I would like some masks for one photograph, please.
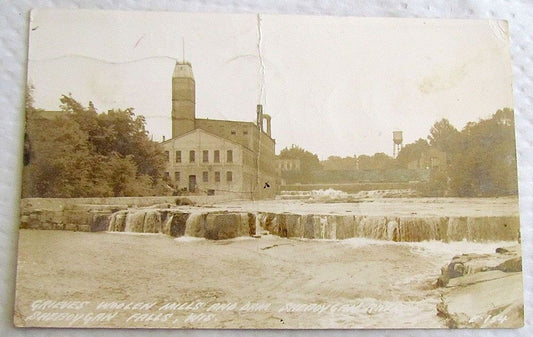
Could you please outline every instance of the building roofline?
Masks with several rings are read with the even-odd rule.
[[[164,144],[176,139],[178,139],[196,132],[200,131],[205,133],[209,135],[228,142],[238,146],[242,147],[251,151],[253,151],[252,150],[244,146],[229,139],[219,136],[208,131],[202,128],[196,128],[182,135],[172,138],[171,138],[159,144]]]
[[[256,123],[247,121],[243,121],[227,120],[216,119],[204,118],[197,118],[194,120],[204,120],[211,121],[228,123],[243,124],[249,124],[255,127],[257,126]],[[275,139],[270,136],[264,131],[262,131],[263,134],[268,137],[275,142]]]
[[[247,121],[243,121],[227,120],[218,119],[204,118],[196,118],[196,120],[202,120],[219,122],[234,123],[246,124],[250,124],[254,126],[256,125],[255,123]]]

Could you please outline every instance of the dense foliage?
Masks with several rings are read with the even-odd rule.
[[[392,157],[384,153],[380,152],[370,156],[365,155],[361,155],[357,157],[358,169],[363,170],[386,170],[393,169],[397,167],[396,162]]]
[[[60,112],[52,113],[34,108],[30,93],[27,98],[26,112],[25,159],[23,182],[23,197],[94,197],[155,195],[164,191],[161,174],[163,170],[164,159],[159,145],[148,138],[144,117],[134,115],[133,109],[113,110],[99,114],[91,102],[85,107],[70,96],[63,95],[60,100],[62,104]]]
[[[298,173],[298,179],[303,181],[307,181],[311,172],[322,169],[318,156],[296,145],[293,145],[289,148],[285,148],[280,152],[279,157],[281,159],[299,159],[301,169]]]
[[[447,170],[447,175],[450,179],[449,188],[453,195],[464,196],[493,196],[518,194],[518,189],[514,126],[514,113],[512,109],[507,108],[497,111],[490,119],[481,120],[476,123],[468,123],[461,132],[456,143],[450,151],[451,160]]]
[[[460,132],[445,119],[435,123],[431,129],[428,138],[428,142],[422,139],[406,146],[402,149],[397,159],[402,167],[406,167],[411,162],[432,148],[446,153],[446,164],[431,172],[428,190],[431,194],[440,196],[444,195],[465,197],[517,195],[518,191],[517,170],[514,129],[514,113],[512,109],[506,108],[498,111],[489,118],[469,123]]]
[[[468,123],[460,132],[446,119],[439,120],[430,128],[427,140],[422,138],[404,146],[395,159],[383,153],[377,153],[371,156],[363,155],[343,158],[331,155],[327,160],[319,162],[316,155],[297,146],[283,149],[279,157],[283,159],[301,159],[302,173],[291,172],[290,177],[302,183],[318,183],[327,176],[320,170],[330,171],[329,176],[336,173],[336,177],[344,182],[353,182],[342,171],[377,171],[417,169],[429,171],[429,180],[423,193],[432,196],[458,196],[463,197],[516,195],[518,191],[517,170],[514,129],[514,113],[512,109],[506,108],[496,112],[490,118]],[[434,155],[443,160],[435,167],[430,163]]]

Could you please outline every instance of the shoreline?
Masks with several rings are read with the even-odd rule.
[[[200,240],[181,240],[162,235],[115,235],[104,232],[97,233],[27,230],[20,230],[15,323],[19,326],[70,326],[63,321],[27,320],[32,315],[31,302],[38,300],[52,300],[91,301],[83,310],[74,312],[80,314],[117,313],[111,321],[92,321],[80,327],[210,328],[372,328],[403,327],[446,328],[445,321],[438,317],[436,309],[442,290],[434,287],[440,268],[454,256],[463,252],[488,253],[505,243],[436,242],[402,243],[364,239],[330,240],[298,240],[269,236],[258,239]],[[104,302],[155,303],[158,308],[168,303],[204,302],[199,310],[96,310],[97,303]],[[313,312],[311,304],[330,306],[321,312]],[[257,310],[240,310],[248,303]],[[163,322],[164,314],[173,314]]]

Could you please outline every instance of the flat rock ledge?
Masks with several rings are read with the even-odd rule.
[[[36,204],[31,208],[22,209],[20,228],[27,229],[63,230],[96,232],[101,231],[149,233],[162,233],[176,237],[183,236],[202,237],[215,240],[226,239],[243,236],[257,236],[264,232],[283,237],[294,238],[340,240],[356,237],[401,242],[416,242],[434,240],[446,242],[463,240],[479,242],[496,241],[516,241],[519,236],[520,225],[518,216],[395,216],[310,213],[269,212],[241,209],[223,210],[207,206],[193,207],[190,200],[180,199],[172,203],[156,204],[140,208],[122,204],[110,205],[80,204],[64,204],[52,205],[58,207],[36,208],[44,205]]]
[[[437,315],[443,318],[449,328],[518,328],[524,326],[524,309],[522,275],[522,258],[520,245],[498,249],[493,254],[464,254],[453,258],[451,262],[441,268],[441,274],[436,283],[441,289],[441,301],[437,306]]]

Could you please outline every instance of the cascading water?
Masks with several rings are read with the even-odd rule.
[[[109,231],[119,231],[145,233],[162,233],[176,237],[182,236],[199,237],[211,239],[226,239],[241,236],[261,235],[266,232],[283,237],[315,239],[344,239],[356,237],[391,241],[414,242],[435,240],[444,242],[455,241],[516,241],[519,233],[519,218],[511,216],[503,217],[498,216],[490,217],[399,217],[340,215],[325,215],[259,212],[254,214],[241,212],[198,212],[190,213],[177,210],[168,210],[146,209],[142,210],[120,211],[115,213],[110,217]]]
[[[185,236],[198,237],[204,237],[205,233],[205,228],[204,221],[205,217],[203,213],[191,213],[186,221],[185,228]]]
[[[266,222],[266,214],[262,213],[258,213],[260,214],[256,214],[255,221],[255,235],[260,235],[267,230],[264,226],[265,226]]]
[[[170,235],[170,231],[172,222],[173,222],[174,216],[173,214],[169,214],[164,224],[162,225],[161,232],[164,234]]]
[[[150,210],[145,213],[143,229],[144,234],[145,233],[160,233],[161,231],[161,213],[154,210]]]
[[[127,215],[127,211],[120,211],[113,213],[111,216],[109,225],[108,230],[111,231],[120,231],[120,232],[124,231],[125,227],[126,219]]]
[[[146,213],[142,211],[137,211],[139,212],[131,212],[127,214],[126,218],[126,222],[124,231],[127,232],[133,232],[142,233],[144,228],[144,220]]]

